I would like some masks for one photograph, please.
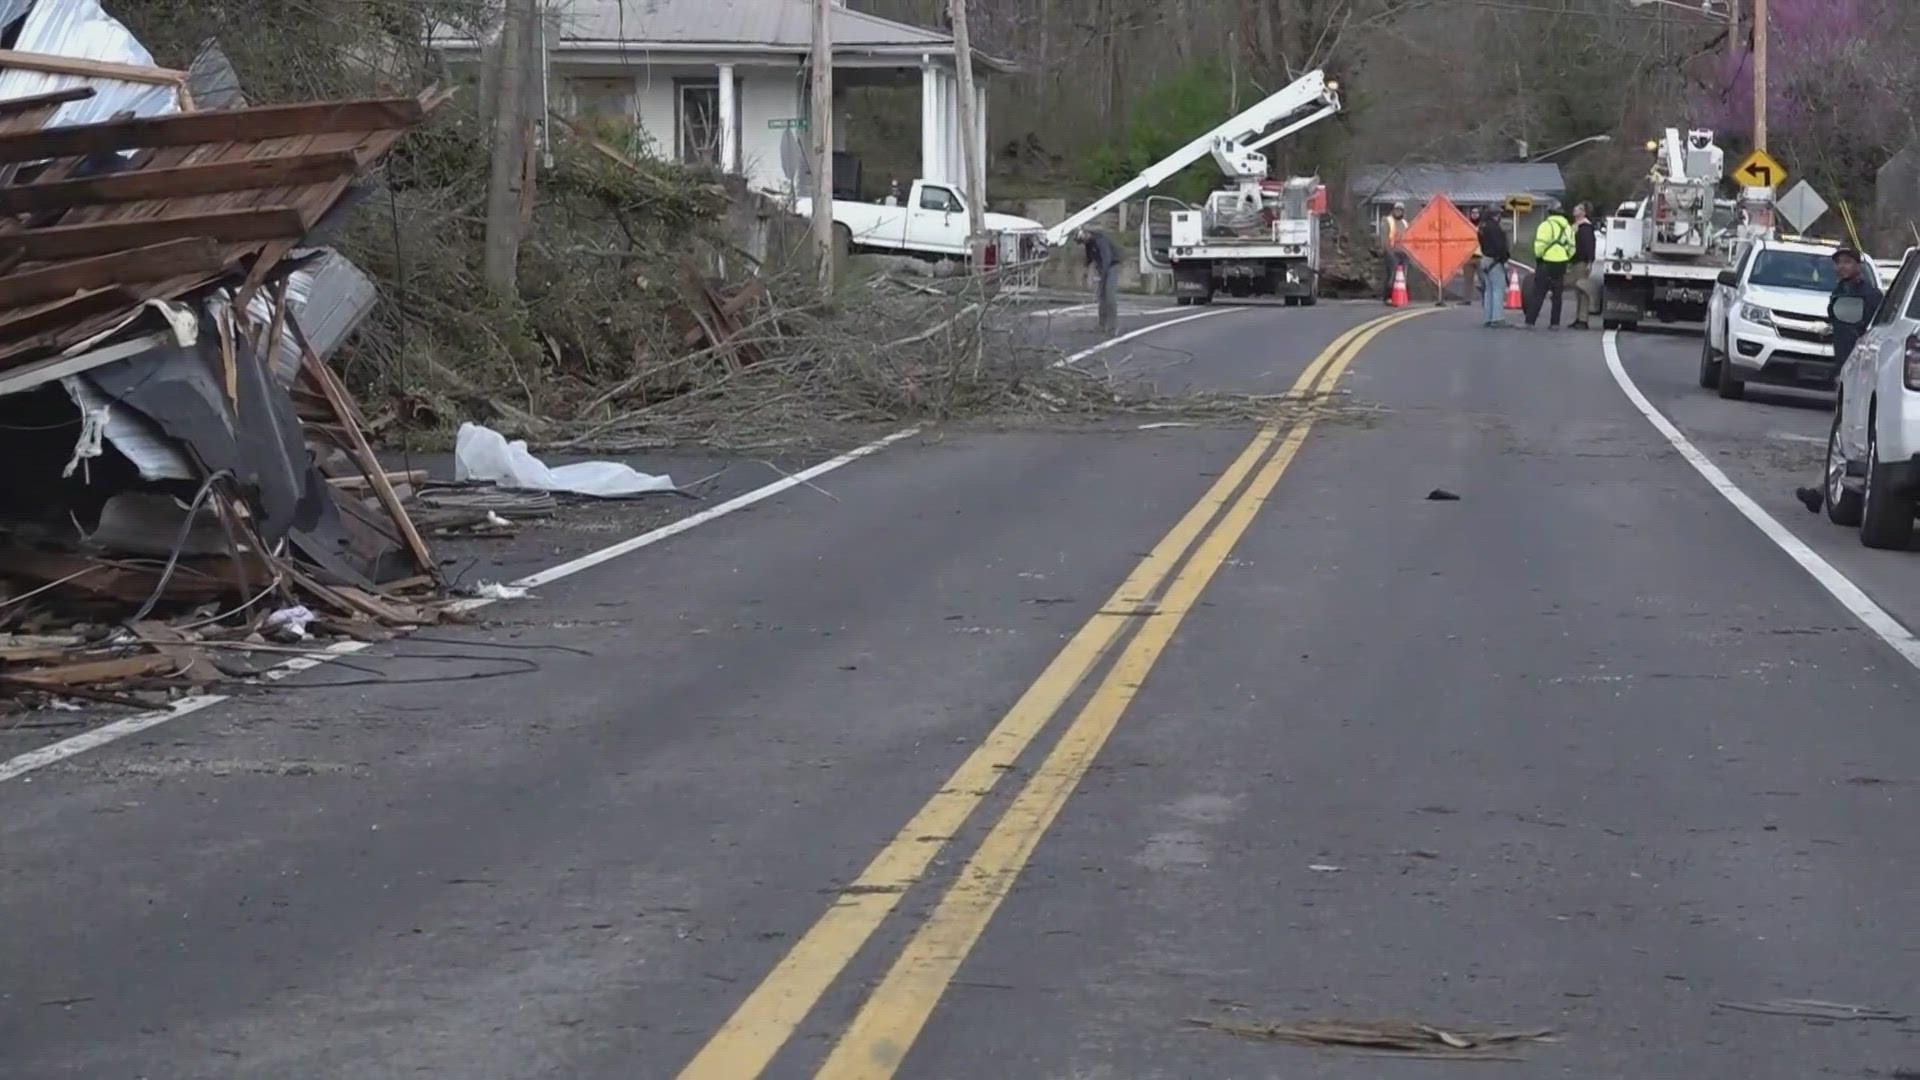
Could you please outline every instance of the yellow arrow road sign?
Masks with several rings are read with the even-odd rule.
[[[1733,176],[1747,186],[1768,187],[1778,190],[1783,187],[1788,175],[1786,170],[1764,150],[1754,149],[1739,165],[1734,172]]]

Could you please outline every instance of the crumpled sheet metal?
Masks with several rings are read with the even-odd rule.
[[[96,0],[0,0],[0,28],[17,18],[23,8],[27,14],[12,48],[24,51],[150,67],[156,66],[154,58],[126,27],[106,13]],[[140,118],[180,112],[179,90],[174,86],[120,81],[15,69],[0,72],[0,101],[33,96],[84,85],[96,90],[92,98],[63,105],[46,127],[102,122],[128,111]]]

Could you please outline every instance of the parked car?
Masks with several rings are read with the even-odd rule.
[[[1829,518],[1838,525],[1859,527],[1862,543],[1873,548],[1905,548],[1915,532],[1916,497],[1920,495],[1920,297],[1915,287],[1920,275],[1920,251],[1909,250],[1876,312],[1867,313],[1867,328],[1841,371],[1838,400],[1829,434],[1825,474],[1825,504]]]
[[[1721,272],[1710,297],[1699,368],[1699,384],[1733,400],[1742,397],[1749,382],[1819,390],[1833,390],[1839,373],[1827,311],[1829,297],[1837,279],[1833,245],[1808,240],[1754,239],[1736,248],[1734,268]],[[1872,259],[1863,259],[1863,272],[1878,274]]]
[[[842,253],[866,250],[902,253],[924,257],[965,258],[969,253],[969,217],[962,194],[951,186],[915,179],[902,206],[834,199],[831,210],[836,241]],[[984,215],[984,225],[988,232],[1039,232],[1044,227],[1031,219],[989,212]],[[811,218],[812,200],[798,199],[795,209],[800,216]]]

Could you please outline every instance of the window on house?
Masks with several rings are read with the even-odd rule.
[[[684,163],[715,165],[720,163],[720,145],[721,131],[718,81],[710,82],[681,82],[676,86],[677,108],[676,124],[679,159]]]
[[[634,81],[630,79],[608,78],[573,78],[568,80],[568,88],[574,114],[584,119],[632,120],[634,116]]]

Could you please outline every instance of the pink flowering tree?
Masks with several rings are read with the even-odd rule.
[[[1901,73],[1912,62],[1886,32],[1914,13],[1905,7],[1911,0],[1771,0],[1767,113],[1770,151],[1793,175],[1811,180],[1828,198],[1847,198],[1859,206],[1871,200],[1875,171],[1911,138],[1909,90]],[[1752,146],[1754,68],[1749,24],[1743,24],[1741,44],[1747,46],[1721,61],[1698,94],[1693,115],[1719,133],[1731,163]]]

